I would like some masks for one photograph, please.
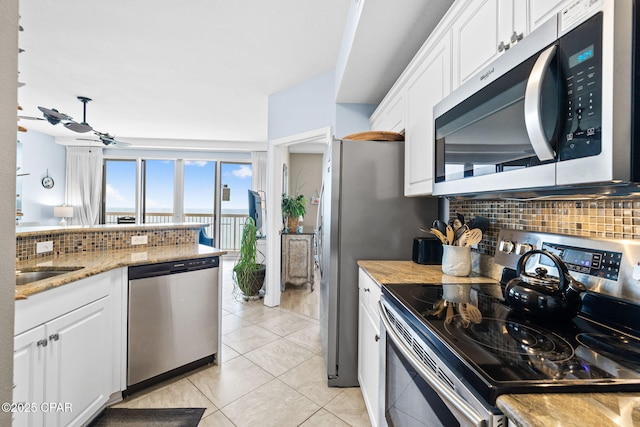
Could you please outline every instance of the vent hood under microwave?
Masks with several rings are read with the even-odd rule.
[[[434,107],[435,127],[435,158],[434,195],[488,198],[497,196],[523,198],[545,197],[551,195],[640,195],[640,121],[634,122],[635,107],[639,106],[640,80],[634,80],[636,70],[640,71],[640,56],[635,53],[636,40],[635,27],[638,12],[633,0],[577,0],[538,28]]]

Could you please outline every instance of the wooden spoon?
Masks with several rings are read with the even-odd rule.
[[[454,231],[453,229],[450,225],[446,225],[446,236],[449,243],[449,244],[453,244],[455,236],[454,235]]]
[[[435,228],[431,228],[430,230],[432,234],[436,236],[444,245],[448,244],[448,242],[447,237],[440,232],[440,231]]]
[[[466,231],[465,234],[465,246],[471,246],[479,243],[482,239],[482,233],[480,229],[474,228],[474,229]]]

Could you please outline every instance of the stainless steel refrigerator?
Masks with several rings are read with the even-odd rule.
[[[429,227],[438,214],[437,198],[429,197],[404,198],[404,142],[336,140],[326,150],[323,160],[323,185],[319,210],[318,229],[318,253],[321,277],[320,290],[320,331],[329,385],[344,387],[357,386],[358,276],[357,260],[412,260],[413,237],[421,236],[420,226]]]

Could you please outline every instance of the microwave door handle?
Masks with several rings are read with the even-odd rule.
[[[524,105],[525,124],[530,141],[534,151],[540,161],[552,160],[556,158],[556,154],[546,137],[542,123],[541,106],[542,84],[545,76],[549,69],[549,65],[555,54],[557,47],[554,45],[541,53],[535,63],[528,79],[525,92]]]
[[[435,374],[426,369],[423,364],[412,352],[393,329],[381,302],[378,302],[378,309],[382,323],[388,336],[393,340],[399,350],[405,358],[417,372],[440,397],[449,409],[455,412],[460,417],[464,418],[464,421],[472,426],[479,427],[485,426],[485,421],[479,413],[472,407],[441,381],[437,378]]]

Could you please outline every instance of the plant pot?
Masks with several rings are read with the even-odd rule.
[[[453,276],[468,276],[471,270],[471,259],[470,252],[471,248],[468,246],[463,246],[443,245],[442,266],[442,273]]]
[[[237,283],[238,287],[246,299],[247,298],[257,296],[259,295],[259,292],[263,287],[266,275],[266,265],[262,264],[256,265],[256,270],[252,270],[252,277],[247,277],[246,280],[241,283]],[[238,273],[236,270],[236,276]]]
[[[286,231],[289,233],[296,233],[299,225],[299,217],[289,216],[287,218],[287,226]]]

